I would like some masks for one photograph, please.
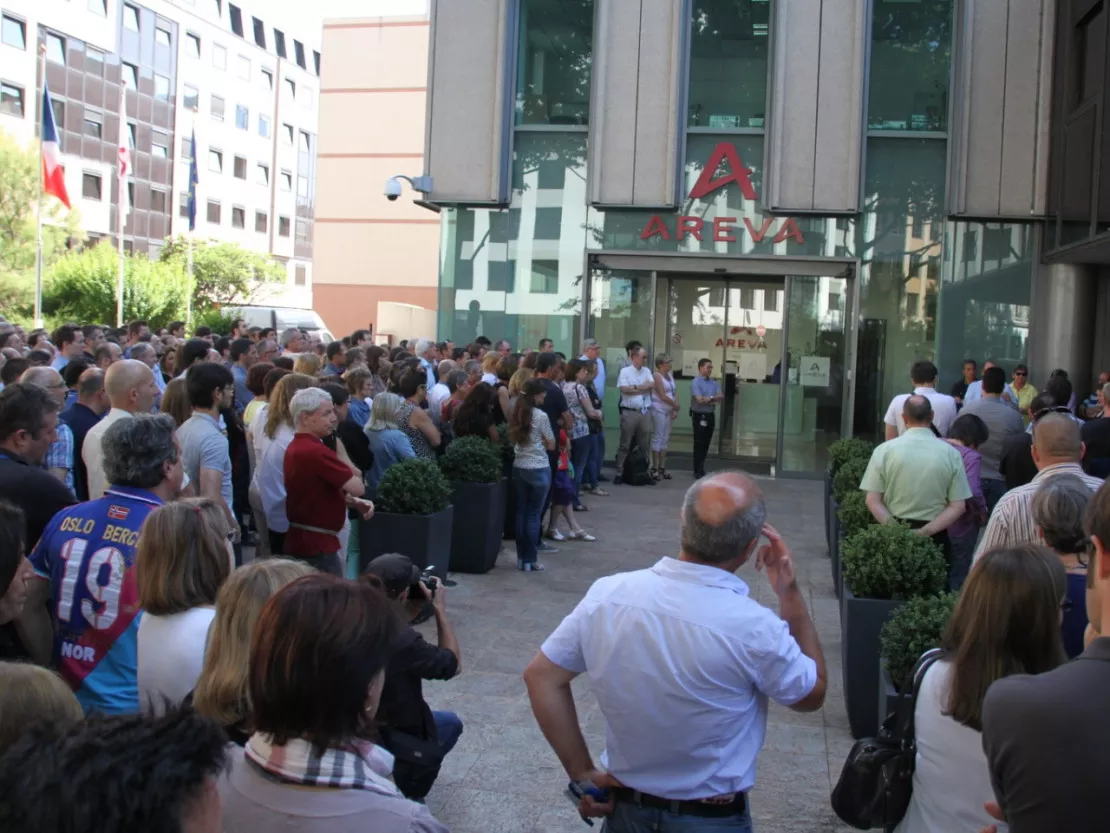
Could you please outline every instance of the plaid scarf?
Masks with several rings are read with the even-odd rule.
[[[371,743],[352,744],[342,749],[335,748],[327,749],[321,757],[316,754],[311,743],[301,739],[294,739],[283,745],[273,745],[268,735],[256,733],[249,738],[244,750],[246,760],[264,776],[276,782],[342,789],[359,789],[399,797],[400,792],[391,780],[394,757],[384,749]]]

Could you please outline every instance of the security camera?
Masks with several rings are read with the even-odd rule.
[[[400,196],[402,192],[402,187],[400,182],[395,178],[389,178],[385,184],[384,193],[385,197],[390,201],[396,201]]]

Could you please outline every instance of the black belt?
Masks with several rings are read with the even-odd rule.
[[[713,799],[693,800],[678,800],[668,799],[644,793],[628,788],[617,788],[613,791],[616,802],[632,803],[639,807],[664,810],[673,814],[712,818],[723,818],[743,813],[746,808],[746,793],[737,793],[733,799],[727,803],[711,803]]]
[[[645,409],[638,408],[619,406],[619,411],[629,411],[644,414],[648,413]]]

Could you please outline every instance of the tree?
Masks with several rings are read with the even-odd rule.
[[[247,250],[234,243],[207,240],[193,242],[193,277],[195,285],[193,300],[194,310],[199,313],[231,304],[248,304],[254,301],[267,284],[283,283],[286,279],[285,267],[263,254]],[[160,256],[161,262],[174,265],[187,273],[188,241],[183,235],[176,238],[168,238]]]
[[[51,270],[44,293],[44,311],[59,318],[80,322],[115,322],[117,305],[116,292],[119,260],[116,249],[106,242],[89,249],[69,253],[58,261]],[[183,319],[189,296],[189,281],[184,271],[175,264],[151,260],[144,254],[124,256],[124,320],[144,319],[153,327],[163,326],[176,319]]]
[[[36,256],[37,252],[37,207],[39,180],[39,156],[35,147],[23,147],[4,131],[0,131],[0,307],[8,318],[29,320],[33,313]],[[43,257],[46,268],[64,254],[68,240],[85,238],[80,229],[78,212],[68,210],[54,197],[44,197]]]

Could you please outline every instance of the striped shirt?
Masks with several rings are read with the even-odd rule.
[[[976,560],[988,549],[1040,542],[1032,510],[1033,499],[1041,484],[1050,478],[1062,475],[1075,475],[1094,493],[1103,485],[1103,480],[1086,474],[1078,463],[1060,463],[1043,468],[1031,482],[1007,492],[999,501],[994,510],[975,554]]]
[[[74,439],[71,428],[67,424],[59,422],[57,426],[57,440],[50,446],[43,463],[43,467],[47,469],[62,469],[66,470],[65,484],[72,492],[74,488],[74,479],[73,475],[74,461]]]

